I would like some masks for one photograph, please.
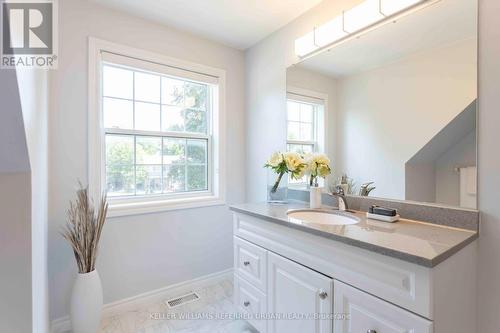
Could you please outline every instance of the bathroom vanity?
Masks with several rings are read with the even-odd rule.
[[[343,213],[324,206],[324,212],[340,215],[355,222],[315,222],[289,217],[288,211],[307,208],[307,203],[295,202],[287,205],[247,204],[231,206],[234,217],[234,233],[235,305],[261,333],[304,332],[335,333],[389,333],[402,332],[425,333],[470,333],[475,331],[475,281],[476,231],[402,219],[393,224],[367,219],[363,212]]]
[[[288,214],[292,210],[308,208],[309,191],[304,191],[289,205],[247,204],[232,206],[234,217],[235,302],[243,314],[251,315],[249,321],[262,333],[404,333],[476,333],[476,241],[478,228],[476,163],[477,35],[477,0],[422,1],[401,15],[380,17],[381,22],[359,30],[348,30],[349,23],[363,21],[364,13],[382,15],[386,1],[367,0],[352,8],[346,8],[327,22],[319,22],[295,42],[297,59],[286,69],[286,106],[279,117],[286,125],[286,150],[306,156],[310,153],[325,153],[331,161],[332,175],[324,183],[325,189],[340,188],[346,194],[353,213],[335,213],[330,206],[324,211],[334,214],[311,217],[311,212]],[[370,205],[387,206],[398,210],[403,219],[393,224],[366,219],[365,213]],[[307,179],[289,179],[291,187],[306,189]],[[268,147],[284,149],[274,140]],[[259,314],[267,314],[268,319],[259,318]]]

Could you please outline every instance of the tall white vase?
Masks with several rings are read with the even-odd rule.
[[[311,187],[310,190],[310,208],[313,209],[317,209],[321,208],[322,202],[321,198],[322,188],[318,187]]]
[[[103,295],[101,281],[96,269],[90,273],[78,274],[72,290],[71,303],[71,309],[70,313],[73,333],[97,333],[100,325],[101,316],[103,304]]]

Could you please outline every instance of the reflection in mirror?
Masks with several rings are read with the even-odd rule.
[[[305,153],[315,151],[326,153],[332,161],[334,174],[328,181],[329,188],[340,184],[348,194],[435,203],[476,209],[476,112],[477,84],[477,0],[442,0],[432,5],[399,18],[395,24],[387,24],[365,32],[357,38],[349,38],[344,41],[304,59],[287,70],[288,149]]]

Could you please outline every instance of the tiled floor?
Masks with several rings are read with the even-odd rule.
[[[132,311],[115,316],[103,319],[101,327],[100,333],[259,333],[246,322],[242,320],[234,319],[224,319],[219,315],[232,314],[237,313],[232,302],[233,285],[231,280],[225,280],[222,282],[196,291],[200,297],[200,300],[171,309],[163,303],[154,304]],[[179,315],[187,314],[195,317],[198,319],[179,319]],[[214,315],[218,316],[214,319],[212,319]],[[172,316],[177,317],[172,320]],[[211,316],[209,320],[206,316]]]

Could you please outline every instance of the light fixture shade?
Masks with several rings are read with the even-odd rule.
[[[343,20],[342,16],[340,16],[322,25],[316,29],[316,44],[322,47],[335,42],[348,35],[343,29]]]
[[[319,48],[319,46],[315,44],[314,35],[314,31],[311,31],[311,32],[298,39],[295,40],[295,54],[301,57],[306,55],[314,51]]]
[[[386,17],[381,13],[380,8],[380,0],[367,0],[362,3],[344,12],[344,28],[348,33],[352,33],[360,30],[378,22]]]
[[[393,15],[398,14],[412,7],[426,2],[431,4],[437,1],[425,0],[365,0],[364,2],[344,12],[341,16],[337,17],[300,38],[295,40],[295,51],[296,55],[303,57],[321,48],[334,43],[343,38],[356,33],[363,29],[376,24]]]
[[[381,0],[381,9],[382,13],[386,16],[390,16],[397,13],[402,11],[412,6],[422,2],[426,0]]]

